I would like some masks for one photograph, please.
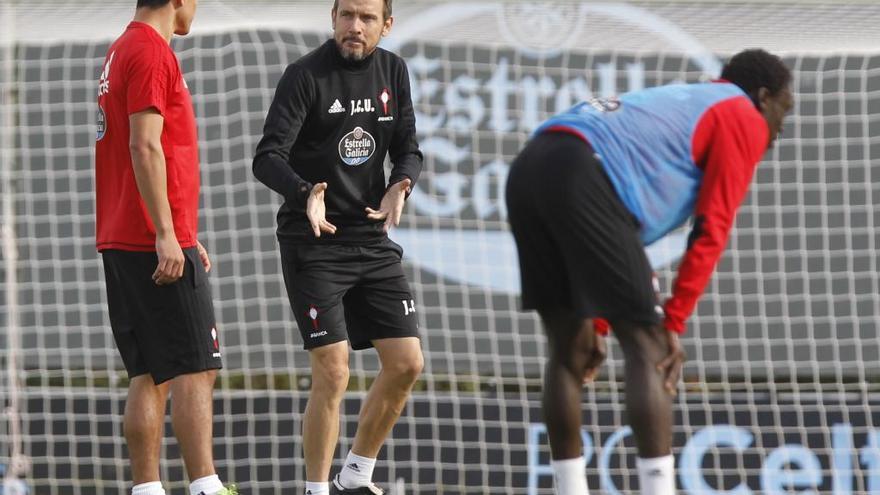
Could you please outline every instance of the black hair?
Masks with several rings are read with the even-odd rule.
[[[781,58],[762,49],[748,49],[738,53],[729,60],[722,70],[721,78],[739,86],[758,106],[758,90],[763,87],[767,89],[771,95],[775,95],[790,85],[792,78],[791,70],[784,64]]]
[[[392,0],[383,0],[383,16],[385,21],[392,16]],[[337,10],[338,6],[339,0],[334,0],[333,10]]]
[[[162,7],[170,2],[170,0],[137,0],[137,8],[147,7],[152,8],[157,8]]]

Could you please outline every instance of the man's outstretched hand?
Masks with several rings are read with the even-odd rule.
[[[315,237],[320,237],[322,232],[331,234],[335,234],[337,228],[326,219],[326,208],[324,200],[325,192],[327,188],[327,183],[323,182],[314,185],[307,200],[306,213]]]
[[[400,220],[407,193],[410,193],[412,181],[407,178],[390,186],[386,192],[380,204],[379,210],[375,210],[369,207],[366,208],[367,218],[374,220],[384,220],[384,229],[387,233],[392,226],[397,226]]]

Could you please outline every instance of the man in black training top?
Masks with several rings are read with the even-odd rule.
[[[277,216],[283,275],[293,311],[311,360],[312,386],[303,419],[303,445],[306,468],[306,494],[314,495],[331,493],[382,494],[370,479],[379,450],[402,410],[411,389],[423,367],[414,301],[401,266],[402,249],[386,236],[390,227],[398,224],[405,200],[422,167],[422,156],[415,138],[415,124],[407,69],[402,59],[376,46],[392,27],[392,0],[336,0],[331,11],[334,38],[287,67],[279,83],[253,163],[254,176],[286,199]],[[349,379],[347,340],[355,350],[376,347],[382,368],[363,403],[354,442],[340,473],[328,483],[339,431],[339,407]],[[394,167],[386,184],[383,163],[387,152]]]

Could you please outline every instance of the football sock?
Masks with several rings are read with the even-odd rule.
[[[224,487],[217,474],[200,478],[191,482],[189,490],[191,495],[214,495],[224,489]]]
[[[369,485],[372,480],[372,474],[375,466],[376,460],[356,455],[350,451],[346,459],[342,470],[340,473],[339,482],[344,488],[351,489]]]
[[[674,458],[671,454],[663,457],[651,458],[646,459],[638,458],[636,463],[638,471],[640,491],[641,495],[675,495]]]
[[[562,460],[551,460],[551,466],[554,472],[555,488],[556,495],[587,495],[588,491],[585,468],[586,468],[586,459],[582,456],[577,458]]]
[[[167,495],[160,481],[156,481],[141,484],[133,486],[131,491],[131,495]]]

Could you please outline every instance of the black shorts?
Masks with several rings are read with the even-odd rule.
[[[653,284],[653,272],[639,235],[639,223],[620,200],[595,153],[585,141],[571,134],[551,132],[533,137],[512,164],[506,188],[506,198],[510,225],[517,245],[521,274],[523,308],[540,310],[567,308],[582,318],[602,317],[610,321],[657,324],[662,315]]]
[[[183,276],[173,284],[158,286],[151,280],[158,263],[157,253],[108,250],[102,252],[106,279],[109,313],[113,335],[129,376],[133,377],[149,373],[156,385],[180,375],[222,367],[219,343],[208,276],[201,263],[196,248],[184,249],[185,263]]]
[[[303,339],[305,349],[312,349],[348,339],[353,349],[358,350],[373,347],[373,340],[391,338],[418,337],[418,322],[414,300],[401,265],[402,248],[386,237],[379,242],[369,245],[349,245],[328,243],[284,244],[280,245],[282,269],[291,307]]]

